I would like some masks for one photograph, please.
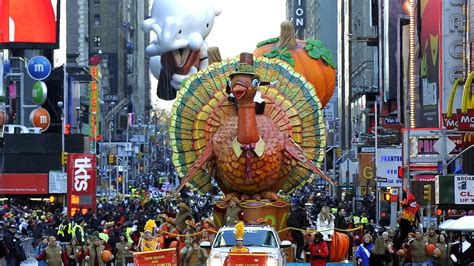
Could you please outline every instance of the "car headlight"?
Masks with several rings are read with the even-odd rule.
[[[208,266],[222,266],[223,264],[221,257],[221,255],[217,253],[218,254],[213,254],[209,257]]]
[[[273,255],[269,255],[267,259],[267,266],[278,266],[278,258]]]

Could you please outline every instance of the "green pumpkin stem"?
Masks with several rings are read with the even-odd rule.
[[[279,49],[283,49],[292,50],[296,48],[297,44],[296,40],[294,36],[294,27],[292,22],[288,21],[283,21],[281,24],[280,40],[278,44]]]

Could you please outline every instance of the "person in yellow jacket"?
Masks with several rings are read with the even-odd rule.
[[[160,249],[158,241],[153,237],[152,233],[155,226],[156,226],[154,220],[149,219],[145,225],[144,231],[144,235],[140,238],[139,245],[139,251],[145,252],[148,251],[152,251]]]
[[[236,229],[235,235],[236,239],[236,245],[230,249],[230,252],[233,253],[248,253],[249,251],[249,249],[243,245],[244,230],[244,226],[243,222],[240,222],[235,225]]]

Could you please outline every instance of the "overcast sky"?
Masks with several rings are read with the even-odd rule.
[[[221,8],[222,12],[215,20],[213,29],[207,39],[209,46],[218,46],[223,58],[233,57],[243,52],[252,52],[255,48],[257,43],[266,39],[279,36],[281,22],[286,19],[286,0],[216,0],[216,2]],[[152,98],[158,105],[158,107],[170,110],[172,106],[173,101],[158,101],[155,93],[156,89],[156,80],[153,79]]]

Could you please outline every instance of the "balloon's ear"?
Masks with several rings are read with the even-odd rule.
[[[216,1],[213,1],[213,5],[214,11],[215,16],[219,16],[222,10],[222,8],[218,3],[217,5]]]

